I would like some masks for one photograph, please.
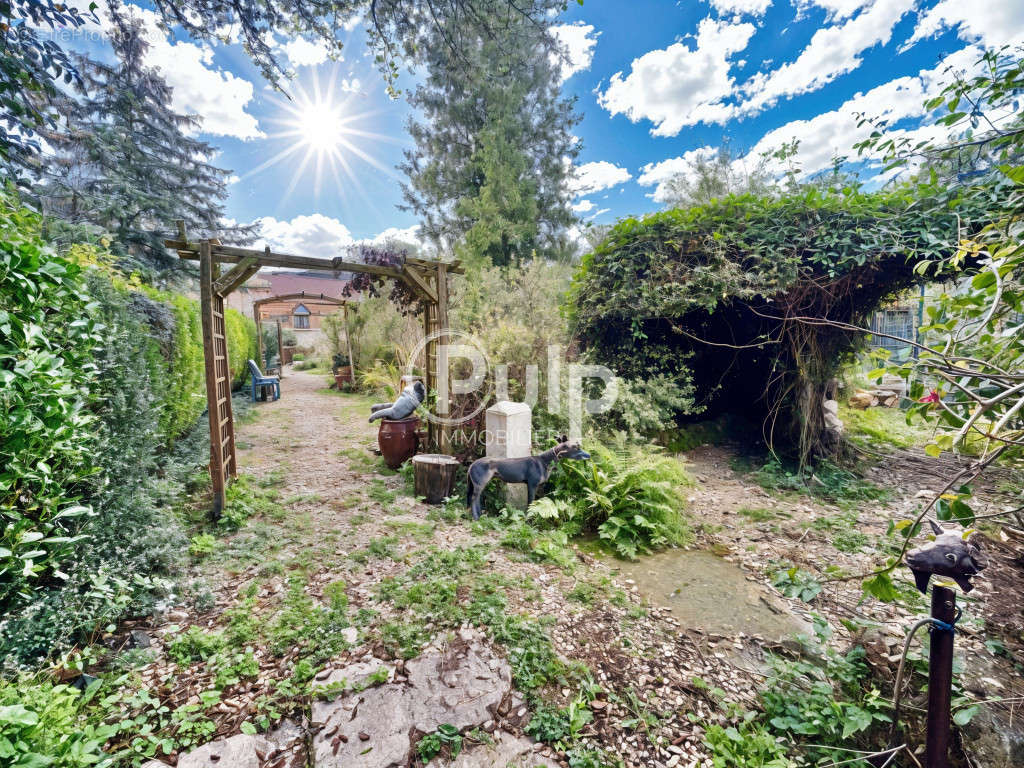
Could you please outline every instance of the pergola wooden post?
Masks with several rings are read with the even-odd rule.
[[[231,393],[231,383],[226,334],[224,299],[263,267],[366,273],[403,281],[424,303],[424,331],[428,339],[436,331],[438,337],[428,341],[425,348],[424,370],[427,388],[437,387],[441,377],[446,377],[442,391],[448,393],[447,370],[438,370],[437,342],[447,340],[448,320],[448,272],[462,274],[460,263],[407,257],[398,268],[344,261],[342,257],[329,260],[302,256],[272,253],[269,247],[260,250],[221,245],[217,240],[189,241],[183,223],[178,221],[177,238],[166,240],[164,244],[184,259],[200,262],[200,306],[202,322],[207,395],[210,429],[210,470],[212,483],[214,517],[219,516],[224,505],[227,485],[237,472]],[[428,422],[428,440],[431,447],[447,452],[449,445],[448,429],[432,420]],[[291,296],[282,296],[254,302],[254,313],[259,334],[259,310],[255,305]],[[234,264],[223,276],[219,275],[219,264]],[[319,300],[332,299],[321,294]]]

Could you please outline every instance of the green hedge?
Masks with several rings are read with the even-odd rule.
[[[181,435],[192,426],[205,409],[206,399],[201,321],[198,302],[183,295],[143,288],[147,297],[167,305],[172,311],[174,320],[173,337],[167,359],[167,385],[160,404],[160,431],[171,440]],[[247,377],[246,360],[258,356],[255,322],[230,307],[225,314],[230,368],[235,387],[243,383]]]
[[[127,612],[142,613],[172,588],[170,579],[187,545],[173,506],[187,477],[208,461],[208,440],[204,433],[205,385],[198,302],[184,296],[157,291],[113,270],[111,254],[92,246],[72,246],[65,258],[55,253],[40,236],[40,217],[10,194],[0,192],[0,659],[23,667],[88,637]],[[254,323],[229,309],[227,327],[233,376],[240,382],[256,344]]]

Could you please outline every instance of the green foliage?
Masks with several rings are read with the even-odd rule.
[[[0,100],[5,118],[4,125],[0,130],[0,169],[5,179],[19,179],[26,169],[34,169],[39,163],[37,156],[40,150],[39,133],[53,124],[52,99],[68,85],[81,85],[82,79],[71,58],[56,40],[37,33],[40,28],[64,28],[73,34],[89,20],[92,14],[52,0],[37,0],[23,3],[4,3],[0,8],[0,23],[4,30],[4,63],[0,73]]]
[[[565,709],[556,708],[544,703],[538,704],[525,731],[536,740],[551,743],[563,748],[577,739],[584,727],[593,720],[593,712],[588,708],[589,700],[584,692],[578,695]]]
[[[458,757],[462,749],[463,739],[456,727],[448,723],[439,725],[435,732],[424,735],[417,745],[417,751],[421,760],[426,763],[444,752],[449,760],[453,760]]]
[[[555,652],[542,620],[506,613],[506,591],[522,584],[503,576],[486,572],[486,550],[481,547],[458,547],[451,550],[430,549],[403,574],[382,580],[378,592],[378,599],[392,602],[399,613],[397,619],[382,626],[382,642],[391,653],[407,658],[417,655],[440,628],[455,628],[466,623],[487,629],[493,639],[505,647],[513,673],[513,679],[518,689],[530,693],[564,677],[567,669]]]
[[[797,447],[801,464],[816,455],[834,455],[821,413],[823,390],[866,337],[828,324],[811,325],[786,318],[795,314],[861,325],[886,298],[917,281],[913,259],[942,252],[941,236],[959,227],[980,227],[984,212],[935,210],[927,217],[918,214],[918,195],[904,190],[865,194],[851,187],[840,190],[809,189],[778,197],[730,196],[688,208],[621,220],[581,263],[568,298],[570,321],[578,324],[580,341],[588,354],[631,381],[665,375],[693,383],[692,399],[711,417],[734,411],[766,425],[769,444],[787,449]]]
[[[851,755],[851,750],[871,751],[878,742],[883,724],[890,723],[889,704],[872,684],[863,648],[855,646],[844,654],[832,649],[807,647],[808,657],[792,661],[769,653],[767,660],[771,673],[759,693],[761,712],[745,711],[733,702],[722,702],[729,722],[708,724],[704,738],[716,768],[758,768],[762,766],[789,768],[807,764],[822,765],[841,761],[857,768],[866,768],[870,764]],[[826,638],[830,628],[822,622],[818,632],[819,640]],[[719,688],[710,692],[719,698],[725,695]]]
[[[216,550],[218,545],[217,540],[212,534],[199,534],[191,537],[189,548],[189,553],[196,557],[201,557],[211,554]]]
[[[844,423],[845,433],[851,441],[869,448],[882,449],[896,448],[905,449],[920,447],[928,441],[932,431],[917,418],[908,419],[907,414],[896,408],[874,408],[860,409],[852,408],[840,403],[839,416]]]
[[[386,296],[367,296],[349,307],[349,329],[355,368],[360,375],[377,364],[378,359],[384,365],[401,365],[405,363],[405,357],[417,344],[422,334],[422,324],[416,317],[403,315],[395,304]],[[375,383],[366,391],[380,391]],[[401,374],[393,376],[395,384]]]
[[[103,752],[104,745],[117,731],[117,726],[94,723],[85,713],[87,705],[93,700],[99,686],[97,681],[84,694],[70,686],[56,684],[41,675],[34,677],[25,676],[10,680],[0,676],[0,763],[11,768],[104,768],[114,763],[113,758]]]
[[[305,592],[306,582],[298,577],[292,577],[289,581],[289,588],[282,608],[271,625],[269,631],[270,649],[280,656],[294,648],[298,648],[302,656],[314,664],[320,663],[345,648],[346,644],[341,631],[351,625],[347,615],[348,601],[343,588],[329,591],[327,605],[318,604]]]
[[[777,733],[786,734],[789,740],[808,743],[804,748],[809,758],[838,760],[850,756],[841,750],[855,744],[870,744],[869,733],[879,724],[892,722],[887,712],[889,705],[870,683],[870,671],[864,661],[864,648],[856,647],[843,654],[830,649],[825,652],[824,666],[801,660],[786,660],[774,656],[769,658],[772,671],[771,684],[764,687],[760,693],[765,722]],[[834,751],[826,748],[834,746],[841,749]]]
[[[218,632],[212,632],[193,626],[173,640],[169,645],[167,651],[169,657],[182,667],[186,667],[196,661],[206,661],[222,650],[225,646],[224,636]]]
[[[618,395],[610,410],[594,418],[598,428],[611,429],[632,440],[640,440],[674,432],[679,415],[700,413],[701,408],[695,404],[693,397],[694,389],[689,375],[685,372],[673,375],[658,374],[634,380],[618,379]]]
[[[786,466],[777,458],[773,457],[755,471],[755,478],[761,486],[767,490],[779,492],[794,492],[807,494],[832,502],[849,502],[882,501],[889,498],[890,492],[860,477],[853,471],[824,460],[820,461],[813,467],[807,467],[804,471]]]
[[[93,476],[100,471],[93,456],[96,445],[94,401],[89,392],[97,373],[91,354],[101,338],[95,316],[96,308],[82,288],[81,267],[50,252],[40,236],[40,218],[9,193],[0,193],[0,524],[0,607],[16,596],[26,597],[41,577],[67,578],[59,569],[73,551],[83,519],[94,511],[82,502]]]
[[[240,384],[245,381],[248,375],[247,362],[250,358],[254,360],[258,357],[258,346],[255,322],[232,308],[226,308],[225,319],[230,369],[232,380],[235,384]]]
[[[591,461],[562,461],[552,476],[550,494],[564,518],[563,526],[571,533],[594,532],[622,557],[631,558],[664,546],[677,546],[687,542],[691,534],[682,512],[685,502],[680,489],[690,482],[680,463],[675,459],[654,453],[649,449],[643,453],[616,453],[602,446],[587,444],[592,457]],[[550,514],[551,507],[543,506],[533,514]]]
[[[113,64],[79,55],[76,59],[86,87],[77,94],[60,94],[54,100],[63,119],[46,134],[54,157],[36,169],[40,179],[35,192],[47,202],[47,207],[77,224],[88,223],[115,236],[110,245],[121,263],[146,270],[181,269],[181,262],[162,245],[166,230],[175,220],[182,220],[195,236],[213,232],[239,243],[254,230],[252,226],[236,226],[222,217],[230,172],[210,163],[215,148],[193,136],[199,124],[198,116],[177,114],[171,107],[171,91],[157,70],[147,66],[146,55],[149,46],[142,23],[122,16],[107,38],[116,58]]]
[[[796,598],[809,603],[821,592],[822,586],[811,574],[794,566],[776,571],[772,577],[772,584],[788,597]]]
[[[580,147],[570,131],[578,119],[571,100],[563,97],[559,89],[559,51],[549,28],[562,6],[553,0],[536,1],[528,10],[509,15],[505,0],[480,0],[471,16],[441,12],[431,22],[419,25],[416,47],[405,48],[425,76],[409,99],[424,119],[410,121],[408,128],[415,145],[400,168],[409,178],[403,190],[408,207],[420,217],[422,234],[426,239],[458,243],[465,260],[505,267],[525,263],[537,254],[550,257],[562,253],[560,236],[573,221],[567,187],[571,166],[564,161],[575,157]],[[478,42],[461,54],[465,67],[458,78],[453,78],[450,41],[473,35]],[[480,29],[476,20],[500,17],[504,23]]]
[[[754,720],[756,712],[747,712],[741,720],[734,725],[723,726],[718,724],[709,725],[705,733],[705,744],[710,751],[714,768],[795,768],[798,764],[788,757],[789,750],[786,744],[778,740],[766,726]]]
[[[985,226],[975,230],[955,230],[944,240],[942,252],[927,255],[914,267],[919,274],[931,277],[953,272],[960,279],[928,307],[917,356],[901,363],[883,358],[873,374],[894,373],[910,382],[909,396],[915,401],[906,418],[916,414],[939,432],[924,451],[935,458],[945,451],[980,455],[975,477],[995,460],[1019,459],[1024,448],[1024,430],[1018,415],[1023,401],[1014,377],[1006,375],[1024,366],[1024,216],[1024,123],[1019,110],[1019,95],[1024,83],[1024,60],[1019,49],[1007,48],[985,52],[969,75],[953,72],[942,91],[924,105],[943,114],[936,122],[949,130],[931,141],[914,143],[880,125],[857,148],[885,158],[886,168],[913,175],[908,186],[920,194],[935,187],[946,191],[946,197],[922,206],[922,215],[933,215],[941,202],[960,211],[981,207],[986,213]],[[946,507],[942,513],[969,525],[975,515],[962,498],[956,510]]]
[[[149,289],[111,269],[111,254],[93,246],[72,246],[67,260],[55,256],[39,239],[39,219],[7,194],[1,198],[4,264],[0,279],[16,281],[2,294],[3,332],[0,362],[3,444],[3,467],[17,474],[0,481],[4,532],[0,537],[0,652],[11,663],[24,664],[94,635],[128,611],[144,613],[171,592],[169,577],[179,563],[187,542],[171,507],[208,449],[203,429],[192,429],[205,403],[198,312],[194,301]],[[176,451],[167,449],[175,438],[181,441]]]

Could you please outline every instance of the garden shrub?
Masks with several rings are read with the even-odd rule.
[[[9,666],[35,664],[51,653],[89,639],[128,612],[144,613],[172,593],[170,577],[188,546],[173,506],[188,479],[205,460],[209,437],[196,420],[206,406],[198,305],[185,297],[153,290],[113,270],[110,254],[95,246],[71,246],[66,259],[58,256],[40,239],[39,217],[9,195],[0,195],[0,400],[0,523],[0,654]],[[236,369],[241,371],[255,344],[255,324],[229,310],[228,333]],[[182,450],[169,450],[175,438],[183,441]]]
[[[921,279],[914,269],[916,259],[942,252],[948,231],[970,231],[983,223],[984,211],[962,209],[921,213],[918,195],[902,188],[868,195],[853,189],[823,192],[816,189],[780,197],[730,196],[688,209],[678,209],[620,221],[581,263],[568,298],[572,326],[576,325],[583,349],[627,379],[645,380],[653,376],[692,377],[694,398],[710,418],[724,412],[741,413],[764,424],[769,441],[781,448],[798,448],[801,466],[815,455],[834,455],[836,449],[825,428],[821,405],[826,385],[864,341],[865,334],[824,324],[808,324],[797,318],[838,321],[861,326],[885,300]]]
[[[92,477],[99,471],[94,455],[96,414],[89,409],[94,399],[89,392],[97,374],[91,352],[100,340],[94,305],[81,287],[79,266],[51,252],[40,237],[40,217],[8,193],[0,193],[0,524],[0,609],[17,596],[24,598],[41,582],[62,579],[61,566],[74,550],[81,521],[93,511],[83,501]]]
[[[550,479],[550,501],[539,500],[527,512],[533,519],[544,518],[558,523],[568,534],[595,533],[620,556],[631,559],[658,548],[686,544],[691,534],[682,510],[686,502],[680,490],[691,482],[680,464],[673,458],[652,452],[639,453],[630,451],[617,453],[603,446],[587,442],[587,448],[592,458],[588,461],[563,461]]]
[[[693,401],[693,386],[688,375],[684,373],[676,376],[658,374],[640,379],[619,379],[617,397],[610,410],[595,417],[595,424],[602,429],[609,429],[628,439],[640,441],[674,432],[679,415],[699,413],[700,409]]]
[[[117,731],[117,726],[94,723],[82,713],[98,689],[98,682],[84,693],[70,686],[56,684],[46,678],[23,676],[14,680],[0,679],[0,764],[14,768],[103,768],[114,763],[113,757],[104,753],[103,746]]]

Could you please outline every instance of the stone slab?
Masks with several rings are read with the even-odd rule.
[[[515,736],[499,730],[492,735],[495,741],[494,745],[479,745],[460,753],[456,759],[449,762],[439,757],[430,762],[426,768],[557,768],[557,763],[535,752],[535,743],[527,738]]]
[[[238,735],[205,744],[179,757],[177,764],[177,768],[238,768],[260,768],[263,758],[272,751],[274,745],[261,735],[236,734]]]

